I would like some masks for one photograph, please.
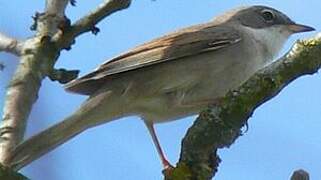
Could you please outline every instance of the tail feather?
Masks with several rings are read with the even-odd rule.
[[[21,144],[16,147],[10,160],[11,164],[11,167],[17,170],[21,168],[50,151],[77,135],[89,128],[104,123],[117,119],[123,115],[120,110],[124,108],[121,104],[121,101],[117,101],[117,97],[113,98],[112,99],[111,92],[104,92],[106,93],[101,93],[94,97],[89,98],[74,114],[68,117],[64,120],[32,137],[28,139]],[[109,101],[110,99],[110,103],[106,103]]]
[[[32,137],[16,147],[11,160],[13,169],[19,169],[34,160],[37,159],[46,153],[54,149],[68,140],[82,132],[88,128],[85,124],[79,123],[77,117],[72,116],[59,123]]]

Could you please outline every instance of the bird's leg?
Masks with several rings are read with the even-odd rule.
[[[166,158],[162,150],[161,146],[159,142],[154,128],[153,123],[145,121],[144,120],[146,127],[147,127],[152,138],[154,144],[157,150],[159,156],[162,162],[163,166],[165,170],[168,169],[172,168],[173,167]]]

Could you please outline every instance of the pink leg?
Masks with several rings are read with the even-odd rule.
[[[166,158],[163,152],[159,142],[153,126],[153,123],[152,123],[145,121],[146,127],[148,128],[149,132],[152,137],[153,142],[157,150],[159,156],[162,162],[164,169],[167,169],[172,167],[172,166]]]

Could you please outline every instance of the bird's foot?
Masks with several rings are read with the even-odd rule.
[[[163,166],[164,168],[162,172],[164,175],[164,176],[169,177],[170,173],[171,175],[174,168],[174,166],[172,166],[165,158],[163,161]]]

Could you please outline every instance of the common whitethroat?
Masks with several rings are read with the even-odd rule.
[[[89,96],[76,112],[61,122],[33,137],[29,141],[38,142],[37,147],[44,150],[39,152],[38,156],[47,151],[53,149],[67,140],[89,128],[127,116],[137,115],[144,121],[151,135],[159,155],[165,168],[171,167],[163,153],[155,133],[153,126],[156,123],[171,121],[198,113],[219,98],[224,96],[227,92],[238,87],[257,71],[270,63],[280,50],[291,34],[315,30],[311,27],[296,23],[280,11],[266,6],[251,6],[238,8],[228,11],[206,23],[182,29],[141,45],[104,63],[94,71],[65,85],[68,91]],[[47,139],[47,135],[54,135],[55,138]]]

